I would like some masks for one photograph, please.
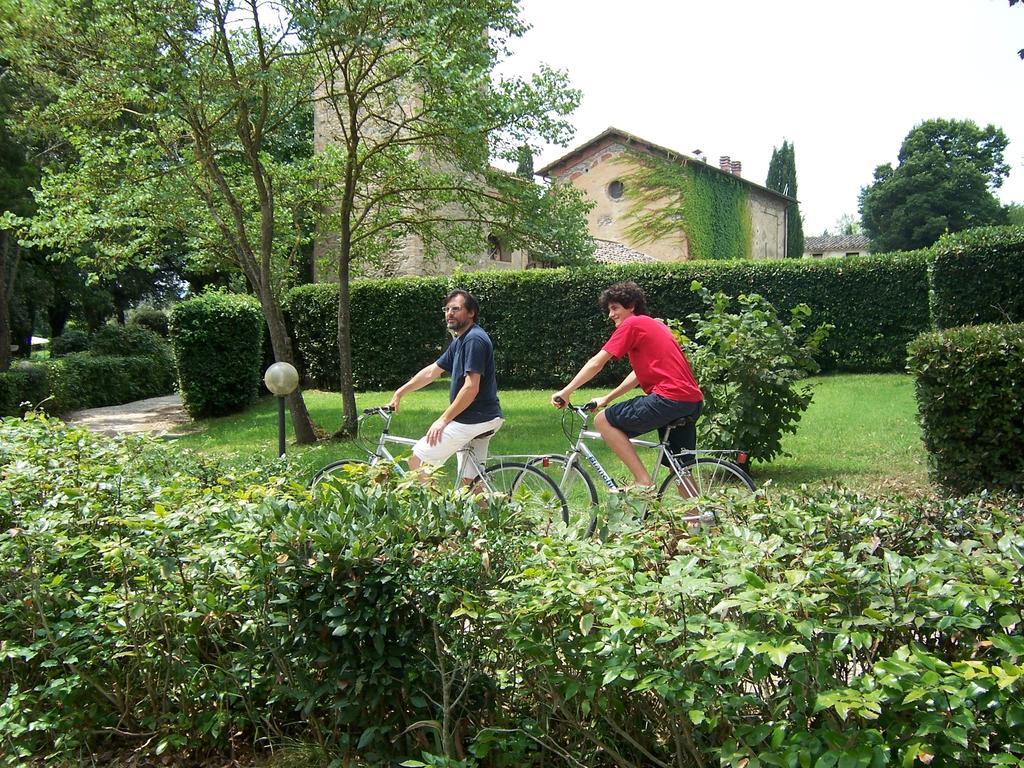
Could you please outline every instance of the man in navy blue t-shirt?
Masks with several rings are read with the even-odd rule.
[[[415,445],[409,463],[410,469],[416,470],[423,464],[440,465],[463,447],[472,452],[477,465],[482,467],[485,461],[490,438],[503,422],[497,391],[493,347],[490,337],[476,324],[480,305],[470,293],[456,289],[447,295],[443,309],[447,327],[455,338],[438,360],[422,369],[396,391],[389,405],[397,412],[402,397],[429,384],[446,372],[451,374],[450,405]],[[476,466],[460,466],[459,471],[464,483],[471,484],[476,478]]]

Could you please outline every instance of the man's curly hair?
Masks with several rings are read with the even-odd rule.
[[[634,281],[623,281],[610,286],[601,292],[598,301],[602,312],[607,313],[609,303],[617,303],[628,309],[633,309],[635,315],[648,315],[644,291]]]

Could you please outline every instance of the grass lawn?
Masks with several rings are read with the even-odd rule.
[[[754,466],[755,481],[787,487],[838,482],[859,489],[917,491],[927,487],[925,455],[917,422],[912,377],[896,374],[830,376],[811,379],[815,399],[793,435],[787,435],[782,444],[790,456]],[[206,453],[236,460],[274,459],[277,448],[277,404],[269,396],[242,414],[197,422],[175,439],[177,444]],[[492,441],[492,453],[534,453],[563,451],[567,445],[561,429],[561,413],[548,406],[548,391],[505,390],[500,393],[506,423]],[[394,434],[420,436],[447,403],[447,382],[441,382],[406,397],[391,427]],[[297,464],[304,481],[319,467],[336,458],[362,456],[360,448],[352,442],[329,441],[310,447],[288,446],[289,455]],[[340,396],[334,393],[307,391],[306,403],[314,419],[325,429],[332,432],[340,425]],[[387,403],[391,391],[361,393],[356,400],[360,408]],[[623,477],[626,471],[602,445],[598,455],[614,476]],[[579,402],[600,392],[596,390],[582,390],[578,397]]]
[[[928,487],[926,456],[918,423],[912,376],[898,374],[823,376],[813,379],[814,399],[798,426],[797,432],[784,438],[783,449],[791,455],[755,468],[759,484],[770,478],[774,484],[788,487],[835,482],[858,489],[919,491]]]

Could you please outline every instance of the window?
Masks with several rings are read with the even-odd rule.
[[[614,180],[607,186],[607,193],[611,199],[618,200],[622,198],[625,190],[624,183],[620,180]]]
[[[860,255],[859,252],[847,252],[845,255],[848,257],[852,256],[856,256]]]
[[[512,262],[511,253],[502,241],[496,236],[492,234],[487,236],[487,247],[489,259],[502,262]]]

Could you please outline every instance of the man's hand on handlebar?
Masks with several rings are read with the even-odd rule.
[[[556,408],[560,409],[564,408],[570,404],[570,393],[566,392],[566,390],[561,390],[555,393],[551,397],[551,404]]]

